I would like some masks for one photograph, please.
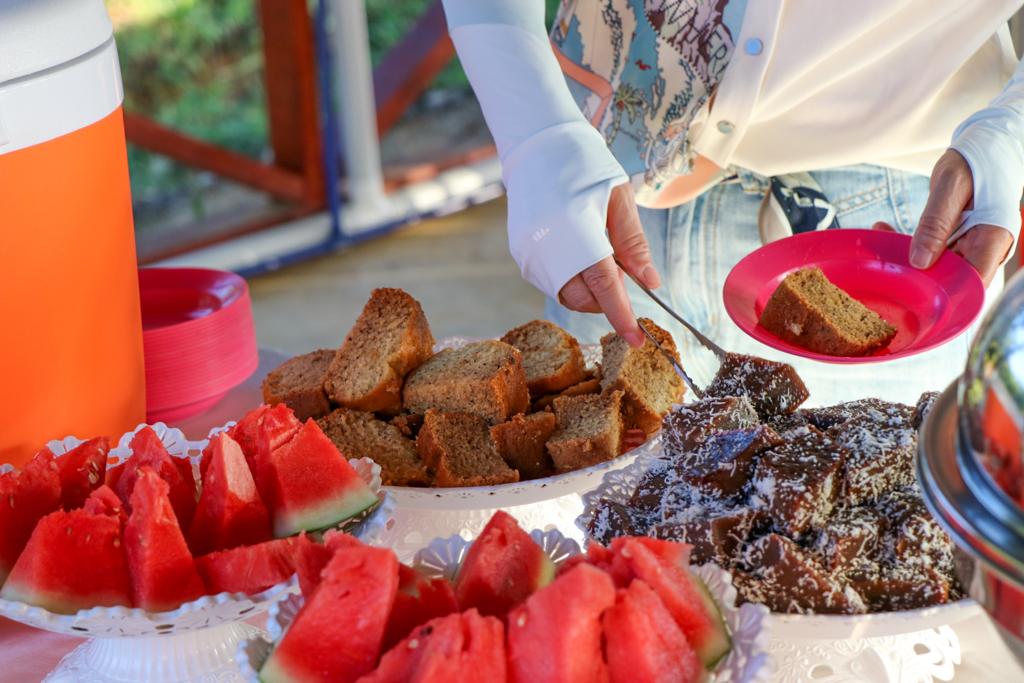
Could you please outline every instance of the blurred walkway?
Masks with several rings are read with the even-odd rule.
[[[317,348],[337,347],[359,314],[373,287],[402,287],[422,303],[435,337],[459,336],[498,337],[509,328],[542,316],[544,296],[521,279],[508,251],[505,229],[505,204],[503,198],[450,216],[407,227],[380,239],[250,280],[259,345],[297,354]]]

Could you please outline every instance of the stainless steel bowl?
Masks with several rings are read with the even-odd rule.
[[[1012,279],[1000,299],[986,317],[972,345],[964,375],[937,399],[922,427],[917,464],[919,482],[927,505],[967,557],[960,575],[970,594],[990,615],[1020,663],[1024,664],[1024,506],[1024,464],[1021,460],[1024,425],[1024,272]]]

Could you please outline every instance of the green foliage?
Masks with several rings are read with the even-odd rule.
[[[128,108],[181,131],[246,154],[258,155],[265,149],[267,128],[262,81],[262,63],[259,25],[254,17],[254,0],[220,0],[213,2],[198,0],[161,0],[162,12],[149,7],[139,11],[151,16],[145,21],[124,25],[116,33]],[[141,150],[132,147],[129,151],[133,194],[137,200],[144,201],[186,192],[195,200],[194,175],[184,168]],[[136,1],[131,4],[154,5],[154,0]]]
[[[261,33],[254,0],[106,0],[112,16],[119,25],[116,33],[128,108],[184,132],[253,157],[265,154],[267,147],[267,125],[262,74]],[[133,194],[139,203],[185,193],[200,207],[196,174],[167,160],[132,147],[129,151]],[[372,57],[375,64],[404,34],[431,0],[365,0]],[[434,88],[465,88],[469,86],[457,59],[434,82]],[[545,0],[550,22],[559,0]]]

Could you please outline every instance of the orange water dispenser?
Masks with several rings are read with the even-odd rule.
[[[99,435],[118,436],[145,419],[144,367],[135,247],[122,109],[123,91],[111,24],[102,0],[0,0],[0,463],[21,464],[49,440],[72,434],[83,438]]]

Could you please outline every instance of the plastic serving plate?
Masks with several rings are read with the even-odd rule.
[[[849,683],[855,681],[871,681],[875,683],[929,683],[953,680],[957,667],[961,662],[961,647],[955,628],[984,613],[974,600],[965,599],[956,602],[921,609],[862,615],[794,615],[770,613],[764,619],[767,652],[773,660],[770,680],[774,683]],[[626,503],[658,455],[650,454],[642,457],[623,469],[606,474],[599,487],[583,496],[585,512],[576,522],[581,529],[587,529],[600,501],[605,500]]]
[[[640,454],[659,447],[660,438],[656,435],[644,443],[609,461],[563,474],[532,480],[492,486],[439,488],[405,487],[384,487],[395,500],[394,520],[382,534],[381,544],[393,549],[401,561],[407,561],[432,538],[460,535],[472,539],[481,531],[495,511],[502,509],[514,516],[524,528],[557,528],[582,543],[583,536],[574,526],[575,519],[583,510],[581,494],[597,486],[606,472],[626,466]],[[583,344],[581,348],[588,365],[594,365],[600,358],[600,346]],[[463,338],[448,338],[438,343],[437,348],[458,348],[476,340]]]
[[[294,577],[258,594],[224,593],[203,596],[172,611],[157,613],[128,607],[98,607],[80,611],[73,615],[57,614],[28,604],[0,599],[0,616],[40,629],[90,639],[66,656],[45,679],[46,683],[122,683],[126,681],[170,682],[213,681],[231,683],[241,680],[234,658],[236,643],[262,632],[244,622],[264,612],[272,605],[299,590]],[[348,531],[368,543],[373,543],[390,520],[393,507],[392,498],[382,491],[379,466],[369,458],[349,461],[360,475],[382,499],[381,504],[365,519]],[[208,441],[188,441],[180,430],[158,423],[152,426],[172,457],[189,458],[197,473],[199,458]],[[134,434],[145,425],[123,435],[109,455],[113,466],[131,456],[129,444]],[[74,437],[47,443],[53,453],[60,457],[84,441]],[[0,466],[0,472],[8,470],[10,466]]]
[[[887,361],[917,354],[936,347],[958,336],[974,322],[984,306],[984,285],[974,268],[959,256],[947,251],[932,268],[923,271],[913,268],[908,260],[911,237],[894,232],[846,228],[795,235],[766,245],[746,256],[732,269],[725,282],[723,292],[725,308],[732,319],[743,331],[756,340],[779,350],[818,361],[833,363],[866,363]],[[795,270],[810,266],[818,266],[830,281],[879,314],[899,331],[887,348],[864,357],[843,357],[820,354],[786,342],[758,324],[758,320],[770,296],[786,275]]]
[[[763,606],[750,604],[736,605],[737,592],[732,585],[730,573],[714,565],[703,565],[694,569],[708,587],[722,611],[733,641],[733,649],[708,679],[709,683],[761,683],[769,680],[772,672],[763,634],[763,623],[770,613]],[[269,638],[254,636],[240,643],[236,655],[236,661],[246,683],[259,683],[258,672],[271,652],[272,644],[278,642],[303,604],[302,595],[293,595],[271,608],[268,618]],[[472,542],[458,536],[433,539],[417,552],[411,565],[428,576],[453,580],[461,562]],[[530,535],[552,559],[557,566],[569,558],[580,553],[579,545],[556,530],[533,530]]]

